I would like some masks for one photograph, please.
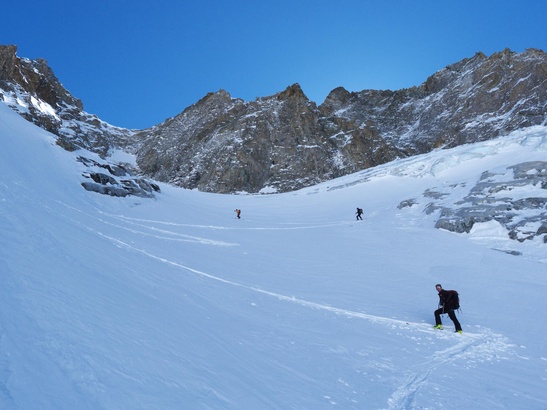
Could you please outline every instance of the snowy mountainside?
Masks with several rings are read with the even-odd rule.
[[[88,179],[80,184],[87,190],[113,196],[124,196],[133,195],[143,197],[153,197],[160,187],[138,175],[138,170],[135,161],[114,163],[112,157],[119,147],[129,151],[135,139],[135,132],[110,125],[95,116],[84,111],[82,102],[71,95],[61,84],[43,59],[32,60],[16,57],[16,46],[0,46],[0,101],[31,122],[56,135],[56,144],[69,151],[73,151],[83,148],[92,152],[81,156],[77,159],[87,167],[80,172]]]
[[[334,89],[319,106],[308,98],[297,83],[275,94],[249,101],[233,98],[224,90],[210,93],[175,117],[144,130],[127,130],[113,126],[84,111],[83,104],[66,90],[43,59],[32,60],[16,57],[17,46],[0,46],[0,99],[27,119],[58,136],[57,143],[69,151],[81,148],[97,153],[104,160],[119,148],[137,156],[133,173],[186,188],[219,193],[271,193],[292,191],[406,157],[427,152],[440,147],[446,148],[496,138],[522,128],[547,124],[547,56],[542,50],[530,49],[517,53],[507,49],[487,57],[482,53],[450,65],[432,75],[421,85],[401,90],[365,90],[353,93],[341,87]],[[100,185],[117,176],[106,174],[97,179]],[[94,186],[95,191],[113,193],[103,186]]]
[[[521,247],[518,243],[529,242],[532,248],[538,248],[539,252],[532,251],[533,257],[545,262],[544,246],[547,242],[547,163],[547,142],[546,127],[539,126],[513,132],[510,136],[472,145],[466,145],[452,149],[447,153],[436,151],[428,155],[397,161],[352,175],[350,184],[369,180],[372,176],[379,177],[388,175],[409,176],[416,178],[441,178],[454,173],[458,175],[461,167],[467,168],[477,162],[482,169],[476,179],[465,181],[447,179],[439,183],[435,181],[418,194],[402,200],[397,206],[401,216],[411,219],[431,215],[435,227],[459,233],[468,233],[471,238],[482,235],[499,236],[500,248],[509,253],[520,254]],[[325,183],[331,189],[340,189],[339,183]],[[526,147],[521,154],[515,156],[515,148]],[[496,162],[488,167],[490,157],[494,157]],[[500,158],[504,158],[504,165],[499,165]],[[492,227],[492,231],[485,231],[486,226]]]
[[[434,228],[441,210],[427,214],[428,192],[451,193],[438,204],[447,207],[468,195],[485,172],[498,173],[520,163],[546,161],[544,127],[523,130],[498,140],[464,146],[397,161],[294,192],[275,195],[222,195],[190,191],[162,184],[154,198],[104,196],[81,188],[85,166],[78,157],[98,159],[86,151],[68,152],[57,146],[53,135],[31,124],[0,104],[0,299],[0,409],[121,409],[150,408],[173,409],[414,409],[546,408],[547,354],[544,343],[547,332],[536,315],[546,306],[545,245],[540,234],[526,241],[488,239],[494,221],[476,222],[470,232],[458,234]],[[453,334],[451,322],[444,316],[445,331],[432,330],[433,311],[437,306],[435,283],[460,291],[463,311],[458,313],[464,334]],[[365,221],[355,221],[355,206],[363,207]],[[520,251],[520,256],[496,250],[503,248]],[[406,200],[415,200],[411,207],[398,207]],[[235,208],[242,209],[242,219],[235,218]],[[527,188],[537,197],[536,184]]]
[[[366,90],[350,93],[342,89],[334,90],[324,103],[323,109],[336,110],[338,116],[363,125],[367,122],[373,123],[384,138],[407,154],[428,152],[434,147],[453,147],[463,144],[481,141],[505,135],[514,130],[540,124],[545,125],[547,111],[546,76],[547,61],[545,53],[541,50],[529,49],[522,53],[516,53],[506,49],[488,57],[479,51],[472,57],[450,65],[435,73],[419,86],[397,91],[384,91]]]

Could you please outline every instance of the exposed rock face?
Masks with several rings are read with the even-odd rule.
[[[83,105],[81,101],[73,97],[59,82],[45,60],[39,59],[33,61],[16,57],[16,46],[0,46],[0,99],[28,120],[58,136],[57,143],[64,148],[71,151],[80,148],[84,148],[96,153],[105,158],[111,149],[117,147],[131,150],[131,144],[135,143],[134,131],[114,127],[83,111]],[[88,169],[83,175],[86,180],[81,184],[85,189],[107,195],[122,197],[129,195],[153,199],[155,192],[159,192],[159,186],[140,177],[127,165],[102,163],[79,156],[79,161],[86,165]]]
[[[289,191],[390,161],[395,158],[424,153],[440,147],[444,148],[491,139],[522,127],[545,123],[547,116],[547,56],[542,51],[531,49],[519,54],[506,50],[488,57],[481,53],[439,71],[418,87],[397,91],[381,91],[369,90],[353,93],[342,88],[334,89],[319,108],[306,98],[297,83],[278,94],[251,102],[233,99],[224,91],[209,95],[174,118],[143,133],[145,141],[138,153],[138,164],[145,173],[157,179],[185,187],[214,192],[246,192]]]
[[[134,196],[146,198],[155,198],[154,192],[161,192],[158,185],[141,178],[136,177],[129,168],[119,164],[114,165],[100,162],[81,156],[77,160],[86,165],[89,170],[82,175],[92,181],[85,181],[81,184],[86,190],[112,196],[119,197]]]
[[[83,111],[82,103],[63,88],[44,60],[32,60],[17,58],[15,46],[0,46],[0,99],[31,121],[59,136],[58,144],[70,150],[82,147],[106,157],[112,148],[119,147],[137,155],[137,163],[144,175],[187,188],[219,193],[248,192],[283,192],[297,189],[403,157],[468,143],[492,139],[519,128],[547,123],[547,56],[543,51],[531,49],[519,54],[506,50],[488,57],[481,53],[440,70],[419,86],[399,91],[366,90],[352,93],[342,88],[334,89],[319,107],[305,96],[297,83],[282,92],[250,102],[232,98],[225,90],[209,94],[177,116],[149,129],[138,132],[114,127]]]
[[[94,115],[84,112],[82,102],[73,96],[66,90],[55,76],[45,60],[41,59],[32,60],[16,57],[17,46],[0,46],[0,99],[28,120],[58,136],[58,144],[68,150],[74,150],[78,148],[86,148],[103,156],[107,156],[110,149],[114,147],[123,147],[128,148],[134,139],[132,131],[112,126],[100,120]]]
[[[341,119],[321,117],[315,104],[308,99],[296,83],[282,92],[250,103],[231,98],[225,91],[210,94],[178,116],[148,131],[146,141],[138,152],[138,163],[142,171],[156,179],[186,187],[215,192],[229,192],[238,191],[257,192],[268,187],[280,191],[288,191],[392,160],[397,153],[396,149],[388,146],[373,129],[355,127],[352,122]]]
[[[371,123],[384,139],[409,155],[428,152],[437,147],[453,147],[463,144],[487,140],[504,135],[519,128],[545,123],[547,116],[547,56],[543,51],[531,49],[519,54],[506,50],[488,57],[478,52],[474,57],[449,66],[431,76],[421,86],[399,91],[364,91],[352,94],[342,89],[334,90],[327,98],[321,109],[324,115],[336,115],[355,122],[361,126]]]

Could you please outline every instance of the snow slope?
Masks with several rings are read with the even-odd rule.
[[[541,127],[520,131],[502,139],[429,154],[392,163],[293,193],[260,196],[207,194],[164,186],[156,199],[112,198],[83,190],[82,164],[74,160],[79,153],[68,153],[55,145],[53,137],[0,104],[0,387],[1,409],[540,409],[547,408],[547,332],[541,312],[545,309],[547,245],[538,239],[521,243],[504,238],[495,225],[479,226],[467,236],[434,229],[435,215],[424,214],[419,207],[397,209],[398,203],[434,187],[476,182],[483,171],[524,161],[547,160],[547,128]],[[438,296],[433,286],[438,282],[461,293],[463,335],[452,333],[452,323],[444,316],[445,331],[431,329]],[[355,207],[363,207],[366,220],[355,222]],[[523,253],[517,257],[495,249],[515,249]],[[235,208],[242,208],[242,220],[235,219]]]

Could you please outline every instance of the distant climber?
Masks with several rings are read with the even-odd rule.
[[[364,219],[360,216],[363,214],[363,210],[362,209],[357,207],[356,218],[356,220],[362,220]]]
[[[237,216],[238,219],[240,219],[241,211],[240,209],[236,209],[235,212]]]

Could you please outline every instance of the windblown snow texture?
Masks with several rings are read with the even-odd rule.
[[[55,145],[55,138],[0,104],[0,367],[0,409],[265,409],[376,409],[547,408],[547,354],[545,347],[546,332],[537,313],[546,306],[545,233],[523,241],[509,239],[507,229],[495,220],[476,222],[468,234],[434,228],[441,209],[456,209],[487,172],[507,179],[509,167],[532,161],[547,161],[547,131],[543,126],[523,130],[500,139],[397,161],[292,193],[273,195],[217,195],[164,186],[153,198],[107,196],[82,189],[86,167],[78,158],[101,159],[86,151],[68,152]],[[446,317],[444,332],[431,329],[437,298],[435,283],[460,291],[464,335],[454,334]],[[543,194],[531,184],[518,190],[518,198]],[[364,209],[364,221],[355,221],[355,207]],[[439,210],[424,212],[431,201]],[[233,209],[242,209],[242,219],[236,219]],[[398,207],[407,199],[413,206]]]

